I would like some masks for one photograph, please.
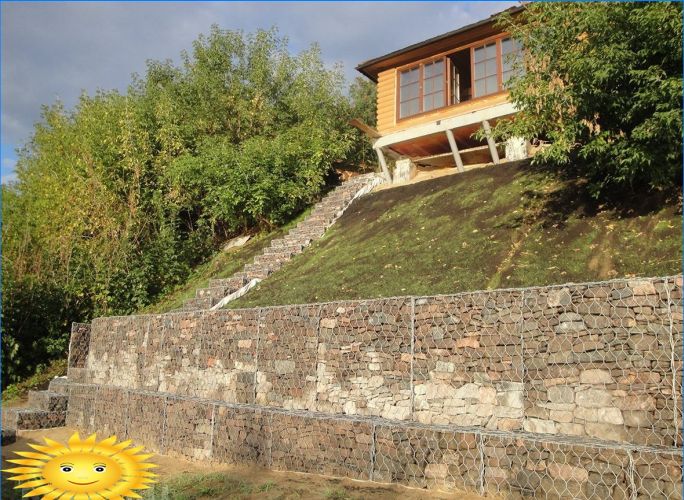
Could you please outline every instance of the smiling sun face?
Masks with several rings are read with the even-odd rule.
[[[138,454],[142,447],[126,449],[130,446],[131,441],[116,443],[116,437],[112,436],[97,443],[95,434],[82,441],[76,432],[68,441],[67,445],[45,438],[46,446],[28,444],[38,452],[14,452],[23,458],[8,461],[21,466],[3,471],[15,474],[7,479],[21,482],[15,488],[32,489],[23,497],[40,496],[47,500],[55,499],[64,495],[78,499],[98,498],[119,499],[126,497],[141,498],[132,490],[149,488],[148,484],[155,482],[156,474],[147,470],[157,466],[144,461],[153,455],[147,454]]]

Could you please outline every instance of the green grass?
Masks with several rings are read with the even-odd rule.
[[[46,388],[49,383],[54,377],[66,375],[67,369],[67,363],[66,359],[62,359],[54,361],[45,369],[18,383],[8,385],[2,392],[2,403],[8,403],[26,397],[29,390],[33,390]]]
[[[180,308],[185,300],[195,297],[196,289],[207,287],[210,279],[228,278],[237,272],[241,271],[245,264],[251,263],[256,256],[262,253],[265,248],[269,246],[272,240],[281,237],[307,216],[310,209],[301,214],[286,225],[268,232],[262,232],[251,238],[245,245],[225,251],[220,251],[209,261],[196,267],[186,282],[174,290],[160,298],[157,302],[138,311],[138,314],[152,314],[168,312]]]
[[[168,479],[164,479],[145,492],[143,498],[152,499],[162,499],[189,500],[203,498],[229,498],[237,500],[250,497],[254,491],[258,490],[258,486],[228,474],[218,473],[188,473],[174,476]]]
[[[373,193],[355,203],[322,239],[248,294],[228,305],[232,308],[393,296],[445,294],[476,290],[610,279],[619,277],[650,276],[679,273],[681,260],[681,201],[661,193],[624,197],[601,203],[590,198],[581,179],[565,179],[523,163],[490,167]]]

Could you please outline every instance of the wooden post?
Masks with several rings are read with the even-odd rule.
[[[485,132],[491,156],[494,164],[499,164],[500,162],[497,149],[496,148],[496,144],[494,140],[491,135],[491,129],[488,121],[484,120],[482,123],[483,128]]]
[[[381,148],[375,148],[375,150],[378,156],[379,162],[381,166],[383,173],[383,175],[386,181],[391,183],[392,182],[392,178],[386,163],[385,157],[383,152]]]
[[[446,129],[446,133],[450,146],[452,152],[456,163],[457,169],[460,172],[464,172],[464,168],[462,160],[454,137],[453,133],[451,129]]]

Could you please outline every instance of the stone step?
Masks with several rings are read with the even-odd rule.
[[[48,387],[48,391],[59,394],[68,395],[68,380],[66,376],[62,377],[56,377],[51,380]]]
[[[209,288],[222,287],[231,291],[229,292],[230,294],[238,290],[248,283],[245,277],[237,274],[229,278],[215,279],[209,280]]]
[[[271,251],[280,251],[285,248],[292,247],[297,247],[301,251],[307,243],[303,242],[299,242],[297,238],[285,236],[284,238],[277,240],[272,242],[271,247],[270,246]]]
[[[2,446],[8,445],[14,443],[16,440],[16,430],[14,429],[7,429],[3,427],[1,433],[1,442]]]
[[[275,266],[269,265],[247,264],[244,268],[245,272],[249,274],[252,278],[256,278],[263,279],[267,278],[277,270]]]
[[[66,411],[48,411],[31,408],[9,408],[2,411],[2,429],[28,430],[32,430],[59,427],[65,426],[66,415]]]
[[[287,252],[280,252],[282,253],[263,254],[256,257],[253,262],[255,264],[264,265],[269,265],[276,262],[286,262],[292,259],[292,254]]]
[[[292,230],[288,234],[288,236],[302,236],[314,238],[317,238],[322,235],[326,230],[322,228],[320,229],[304,228],[297,228]]]
[[[208,297],[204,297],[200,298],[194,298],[186,300],[180,310],[185,311],[202,310],[209,309],[216,303],[212,298]]]
[[[351,201],[362,186],[371,181],[375,174],[369,174],[354,177],[329,191],[313,208],[306,219],[300,222],[285,236],[272,241],[270,245],[250,263],[245,265],[242,271],[235,274],[231,278],[210,280],[208,287],[196,290],[196,298],[187,300],[181,309],[185,311],[209,309],[226,296],[237,291],[253,279],[266,279],[274,272],[279,269],[295,255],[299,254],[314,241],[322,237]]]
[[[227,295],[232,293],[229,288],[223,287],[212,287],[208,288],[198,289],[196,291],[196,299],[208,298],[212,300],[217,302]]]
[[[291,245],[300,246],[302,250],[306,247],[310,245],[315,238],[308,236],[295,235],[291,235],[286,238],[284,245],[289,246]]]
[[[284,245],[282,246],[265,248],[264,255],[279,254],[284,253],[288,253],[291,255],[295,255],[301,252],[304,247],[303,245],[291,245],[287,246]]]
[[[47,390],[48,391],[29,391],[28,400],[28,407],[51,412],[65,412],[67,409],[68,397],[67,395]]]

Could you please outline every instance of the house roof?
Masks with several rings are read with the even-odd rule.
[[[405,63],[410,62],[411,56],[421,52],[421,50],[432,45],[439,45],[439,43],[457,36],[465,35],[472,30],[494,23],[496,17],[503,12],[507,12],[514,14],[523,10],[525,6],[516,6],[497,13],[493,14],[487,18],[454,30],[408,46],[376,58],[371,59],[360,64],[356,68],[357,70],[373,81],[377,82],[378,73],[386,69]],[[391,63],[395,61],[402,61],[399,63]]]

